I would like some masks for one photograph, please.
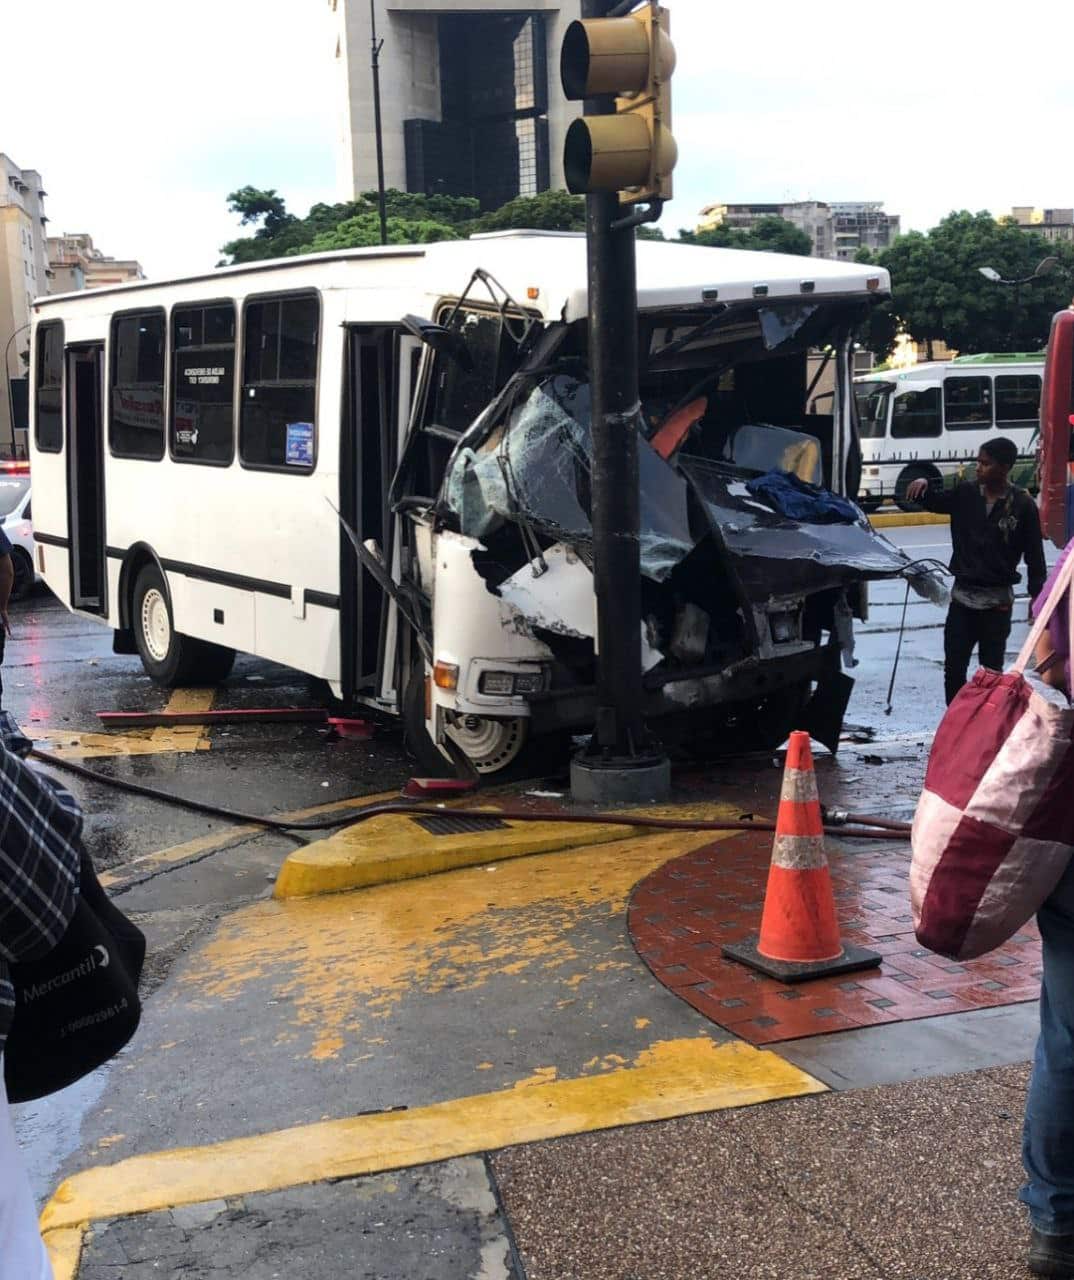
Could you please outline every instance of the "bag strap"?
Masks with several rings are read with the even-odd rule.
[[[1012,669],[1015,674],[1023,674],[1033,655],[1037,644],[1046,631],[1051,619],[1065,596],[1068,604],[1068,636],[1074,645],[1074,591],[1070,590],[1074,582],[1074,553],[1070,553],[1066,558],[1050,592],[1026,640]],[[1069,651],[1074,658],[1074,647]]]

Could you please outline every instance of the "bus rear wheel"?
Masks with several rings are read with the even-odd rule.
[[[169,688],[192,684],[214,684],[225,678],[232,666],[235,655],[233,650],[183,635],[176,631],[166,587],[162,575],[155,565],[145,565],[137,575],[132,602],[132,625],[137,649],[146,673],[154,683]]]

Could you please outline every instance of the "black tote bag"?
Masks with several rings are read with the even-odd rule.
[[[146,950],[145,936],[109,900],[97,878],[91,860],[83,848],[81,855],[79,898],[71,921],[59,945],[39,960],[10,964],[10,978],[15,990],[15,1012],[3,1055],[5,1083],[10,1102],[31,1101],[68,1086],[110,1059],[129,1042],[139,1024],[141,1009],[137,988]]]

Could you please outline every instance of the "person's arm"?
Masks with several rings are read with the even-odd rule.
[[[1044,587],[1047,575],[1039,513],[1036,503],[1026,494],[1022,520],[1022,543],[1027,572],[1029,597],[1031,601],[1035,600]]]
[[[906,497],[922,506],[926,511],[938,514],[952,514],[958,503],[959,485],[949,489],[940,488],[935,490],[931,488],[930,481],[924,478],[920,478],[907,485]]]
[[[1046,632],[1037,643],[1034,653],[1034,666],[1044,683],[1067,692],[1066,663],[1054,651],[1049,637]]]
[[[0,750],[0,957],[9,962],[30,960],[47,954],[63,937],[77,904],[81,851],[82,815],[72,795],[39,774],[6,750]]]

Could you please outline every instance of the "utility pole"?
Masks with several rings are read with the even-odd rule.
[[[378,202],[381,245],[388,244],[385,187],[381,106],[379,72],[379,58],[384,39],[378,41],[376,23],[375,0],[370,0],[372,75],[374,110],[374,119],[378,177]]]
[[[670,793],[670,766],[667,758],[652,750],[642,716],[640,522],[637,432],[640,420],[635,226],[614,190],[590,190],[586,195],[588,278],[588,346],[591,395],[592,473],[592,516],[597,627],[597,707],[593,735],[586,749],[572,762],[571,785],[574,798],[599,805],[663,799]],[[616,115],[616,97],[605,95],[585,99],[584,117]],[[582,0],[582,20],[604,18],[620,5],[619,0]]]

